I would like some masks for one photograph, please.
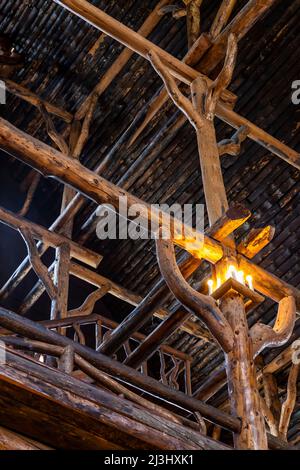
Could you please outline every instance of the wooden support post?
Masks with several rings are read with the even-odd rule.
[[[149,58],[149,51],[155,51],[173,76],[190,85],[201,74],[155,45],[105,13],[95,6],[84,0],[54,0],[54,1],[83,19],[139,54],[145,58]],[[236,113],[225,104],[219,100],[216,112],[217,116],[237,129],[244,125],[249,128],[249,137],[275,154],[297,168],[300,168],[300,157],[299,153],[291,149],[278,140],[272,137],[262,130]],[[266,11],[275,0],[252,0],[249,9],[252,22],[249,27],[255,22],[261,13]],[[232,99],[232,94],[227,92],[221,96],[225,103]],[[229,35],[224,31],[225,39],[225,50],[226,50]],[[222,52],[222,57],[224,57],[223,37],[222,42],[219,48]],[[210,86],[211,80],[203,76]],[[239,38],[239,34],[231,30],[230,33],[234,33]],[[242,24],[239,28],[243,30]]]
[[[256,382],[256,372],[254,366],[252,343],[249,333],[243,297],[236,293],[229,293],[224,295],[221,300],[221,313],[216,305],[211,304],[208,297],[202,295],[195,291],[186,283],[180,279],[174,256],[172,262],[171,244],[163,240],[157,240],[157,254],[160,268],[171,290],[180,301],[203,320],[226,353],[227,373],[229,384],[229,392],[233,413],[242,418],[242,429],[235,437],[236,447],[243,449],[267,449],[267,438],[264,420],[261,413],[261,404]],[[209,86],[203,78],[197,78],[192,84],[191,88],[194,106],[194,110],[190,108],[190,103],[180,92],[174,80],[163,65],[158,56],[152,54],[151,60],[155,69],[162,78],[170,96],[178,107],[185,113],[196,130],[204,191],[210,225],[214,224],[229,209],[221,169],[220,160],[214,125],[214,119],[218,98],[230,82],[234,68],[237,49],[237,44],[233,34],[229,39],[224,67],[213,84]],[[233,238],[228,237],[225,242],[232,255],[235,259],[235,246]],[[221,261],[216,267],[222,271],[225,267],[225,261]]]
[[[131,367],[138,368],[143,362],[151,357],[159,347],[163,343],[186,321],[190,314],[185,310],[179,307],[162,322],[128,357],[125,362],[125,363]],[[207,234],[220,241],[230,235],[234,230],[240,226],[250,217],[251,213],[240,205],[236,205],[228,209],[224,215],[207,231]],[[213,339],[210,334],[209,337]]]
[[[75,358],[74,351],[73,347],[70,345],[65,347],[63,352],[59,359],[58,366],[59,369],[67,374],[71,374],[73,371]]]
[[[87,197],[96,202],[113,204],[117,211],[119,197],[127,196],[129,208],[132,204],[138,204],[144,209],[141,215],[147,219],[152,215],[149,206],[142,201],[104,179],[84,167],[79,163],[24,133],[4,120],[0,118],[0,147],[44,174],[55,178],[72,186]],[[249,261],[241,255],[237,255],[240,268],[249,274],[253,275],[254,286],[257,291],[278,301],[289,294],[295,297],[298,312],[300,308],[300,291],[296,288]],[[184,248],[196,257],[215,263],[223,257],[223,249],[220,243],[205,235],[201,236],[188,228],[176,223],[176,219],[171,220],[178,232],[188,234],[189,238],[184,240],[176,239],[175,243]],[[60,237],[49,231],[49,237]],[[84,249],[85,259],[88,250]],[[195,243],[191,243],[191,239],[195,239]]]
[[[51,308],[51,312],[50,316],[51,320],[60,319],[66,318],[68,310],[69,277],[69,272],[70,252],[69,245],[65,243],[59,247],[56,251],[56,256],[54,274],[54,284],[56,287],[57,293],[56,297],[52,301]]]
[[[200,8],[203,0],[184,0],[186,4],[187,14],[187,27],[188,45],[189,50],[198,38],[200,34]]]
[[[253,358],[253,354],[251,341],[249,337],[248,328],[243,299],[239,294],[230,293],[221,300],[221,309],[232,328],[234,339],[234,345],[232,350],[226,357],[226,363],[229,391],[230,402],[233,415],[238,416],[242,419],[242,427],[241,432],[235,435],[235,444],[237,448],[242,449],[264,450],[268,448],[265,425],[260,405],[260,398],[256,381],[256,371]]]
[[[191,89],[194,106],[199,115],[202,115],[201,124],[196,130],[202,178],[209,221],[211,227],[228,209],[228,203],[221,169],[220,160],[214,124],[213,121],[203,118],[203,101],[208,90],[206,82],[201,79],[198,79],[192,83]]]

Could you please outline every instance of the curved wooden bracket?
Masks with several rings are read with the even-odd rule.
[[[205,112],[207,120],[213,120],[215,115],[215,111],[217,103],[221,96],[223,92],[229,85],[231,81],[235,66],[236,62],[237,54],[237,39],[234,34],[230,34],[228,38],[227,51],[225,60],[224,65],[220,73],[215,81],[209,86],[207,94],[205,101]]]
[[[90,315],[93,311],[95,305],[97,301],[101,299],[105,294],[109,292],[110,288],[110,284],[107,284],[98,289],[90,294],[79,308],[68,311],[68,317],[75,316]]]
[[[226,353],[230,352],[233,346],[233,333],[229,324],[219,308],[216,302],[212,297],[204,295],[196,291],[186,282],[179,269],[176,262],[174,247],[172,242],[168,240],[157,239],[156,242],[157,257],[161,273],[170,289],[176,298],[192,313],[199,317],[207,326],[222,348]]]
[[[225,139],[219,142],[218,145],[219,155],[222,156],[226,154],[228,155],[235,156],[239,155],[239,154],[241,150],[241,145],[245,140],[248,136],[249,130],[246,126],[241,126],[234,134],[230,139]]]
[[[297,398],[297,385],[300,367],[300,364],[292,364],[290,369],[287,387],[287,394],[286,399],[283,403],[282,408],[280,419],[279,430],[280,434],[287,440],[287,435],[292,414],[294,410]]]
[[[57,295],[57,289],[52,279],[47,267],[41,261],[35,241],[30,232],[27,228],[23,227],[19,229],[20,233],[25,242],[27,249],[30,262],[34,271],[43,284],[51,300],[55,299]]]
[[[202,127],[203,123],[201,118],[198,112],[194,108],[190,100],[180,91],[175,79],[173,77],[169,72],[167,68],[163,63],[156,52],[150,51],[147,56],[152,65],[154,69],[161,78],[165,86],[167,93],[174,103],[185,115],[196,130]]]
[[[296,304],[294,296],[289,296],[283,298],[279,303],[277,317],[273,328],[267,325],[257,323],[251,328],[250,333],[251,338],[252,338],[254,355],[255,357],[261,353],[266,347],[279,347],[285,344],[290,337],[294,328],[296,317]]]

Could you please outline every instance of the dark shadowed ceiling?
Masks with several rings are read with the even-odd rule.
[[[195,135],[190,125],[186,124],[175,133],[169,131],[180,112],[169,102],[133,145],[129,147],[130,131],[119,141],[140,110],[160,88],[161,82],[147,61],[134,55],[125,68],[99,100],[89,139],[80,162],[92,169],[106,158],[103,176],[141,198],[151,203],[204,203],[203,192]],[[25,60],[24,66],[12,77],[52,103],[74,113],[121,51],[123,47],[49,0],[0,0],[0,33],[8,34]],[[300,0],[278,0],[266,17],[257,24],[239,44],[238,63],[230,90],[239,96],[235,110],[299,152],[300,107],[291,103],[291,82],[300,79]],[[300,172],[248,139],[239,157],[226,156],[221,160],[229,203],[239,202],[251,210],[253,216],[238,233],[240,237],[252,227],[275,225],[276,234],[272,242],[254,260],[292,285],[300,287]],[[86,239],[85,245],[105,255],[98,271],[138,294],[145,295],[158,278],[158,271],[153,243],[148,241],[99,241],[94,232],[87,237],[82,227],[95,206],[88,201],[76,218],[74,239]],[[193,356],[193,386],[197,387],[224,359],[215,346],[183,333],[176,333],[169,343]],[[0,205],[18,211],[23,204],[29,169],[4,153],[0,161]],[[42,178],[27,217],[48,227],[59,213],[63,185]],[[7,105],[0,108],[3,116],[17,127],[50,144],[39,112],[34,107],[9,94]],[[94,4],[136,31],[158,2],[125,0],[107,1],[93,0]],[[183,57],[187,50],[185,18],[177,20],[165,15],[150,37],[152,41],[179,58]],[[0,272],[1,283],[7,279],[24,255],[24,246],[16,234],[1,227]],[[103,313],[119,321],[130,311],[131,307],[106,296],[101,305]],[[272,302],[267,301],[248,318],[251,323],[259,319],[267,324],[273,320],[276,311]],[[215,0],[203,0],[202,29],[207,31],[220,2]],[[9,302],[9,306],[17,309],[34,282],[33,277],[27,279]],[[34,318],[46,318],[47,298],[42,298],[29,313]],[[74,305],[86,295],[86,287],[74,283],[70,302]],[[232,129],[217,120],[217,138],[231,137]],[[293,417],[291,436],[298,431],[298,408]],[[154,320],[145,329],[150,332],[158,320]],[[63,131],[63,122],[56,120],[57,129]],[[285,384],[286,371],[278,378]],[[247,2],[240,1],[237,8]]]

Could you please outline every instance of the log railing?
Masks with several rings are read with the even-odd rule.
[[[1,307],[0,312],[0,326],[6,330],[17,336],[7,336],[2,329],[0,337],[2,344],[7,342],[6,348],[15,348],[39,353],[39,356],[44,354],[59,357],[59,369],[71,375],[75,365],[85,374],[81,377],[85,380],[89,377],[103,386],[118,394],[122,394],[128,399],[135,402],[165,419],[171,420],[174,426],[179,423],[199,432],[199,424],[177,415],[173,412],[169,412],[165,407],[171,406],[173,410],[179,407],[193,413],[200,413],[203,418],[233,432],[240,429],[241,424],[239,419],[191,397],[152,378],[144,375],[83,345],[55,332],[51,329],[66,326],[71,319],[64,319],[60,321],[49,321],[39,324],[28,319],[23,318],[16,314]],[[288,449],[287,444],[274,436],[268,435],[269,449]],[[131,390],[132,386],[138,391],[146,392],[150,398],[144,399]],[[164,408],[148,401],[154,397],[162,403]],[[90,319],[84,318],[82,322],[88,323]],[[99,320],[99,315],[93,321]],[[44,364],[39,362],[40,366]]]
[[[84,345],[90,342],[94,343],[95,350],[99,350],[100,345],[105,337],[119,325],[117,323],[99,314],[94,313],[86,316],[73,316],[60,320],[48,320],[40,323],[51,331],[62,332],[67,335],[67,330],[72,330],[74,341]],[[158,373],[153,377],[171,388],[184,391],[186,394],[191,395],[191,367],[192,357],[167,345],[161,345],[156,355],[156,359],[160,365],[156,366]],[[138,333],[134,333],[114,358],[120,361],[127,359],[131,352],[144,341],[145,335]],[[149,376],[153,376],[148,365],[148,361],[144,361],[139,370],[144,374]],[[90,332],[87,336],[84,326],[93,324],[93,338],[91,338]],[[9,344],[8,335],[4,340]],[[13,340],[11,344],[16,344]]]

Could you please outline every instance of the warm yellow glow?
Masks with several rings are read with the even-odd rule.
[[[208,284],[209,294],[210,295],[212,294],[214,289],[213,290],[214,284],[214,283],[212,279],[209,279],[207,283]]]
[[[253,283],[253,277],[251,275],[247,275],[246,277],[246,281],[248,286],[251,290],[254,290]]]
[[[225,276],[225,280],[232,278],[236,280],[241,284],[243,285],[247,285],[249,289],[254,290],[253,285],[253,279],[251,275],[247,275],[246,277],[244,271],[240,270],[238,271],[234,265],[230,265],[227,270]],[[215,281],[213,279],[209,279],[207,282],[209,295],[210,295],[220,287],[221,287],[222,283],[223,283],[220,277],[218,276]]]
[[[237,279],[237,270],[234,265],[230,265],[228,268],[226,275],[226,279],[232,278]]]
[[[239,282],[244,285],[245,285],[245,283],[244,272],[242,271],[238,271],[237,274],[237,278],[238,282]]]

